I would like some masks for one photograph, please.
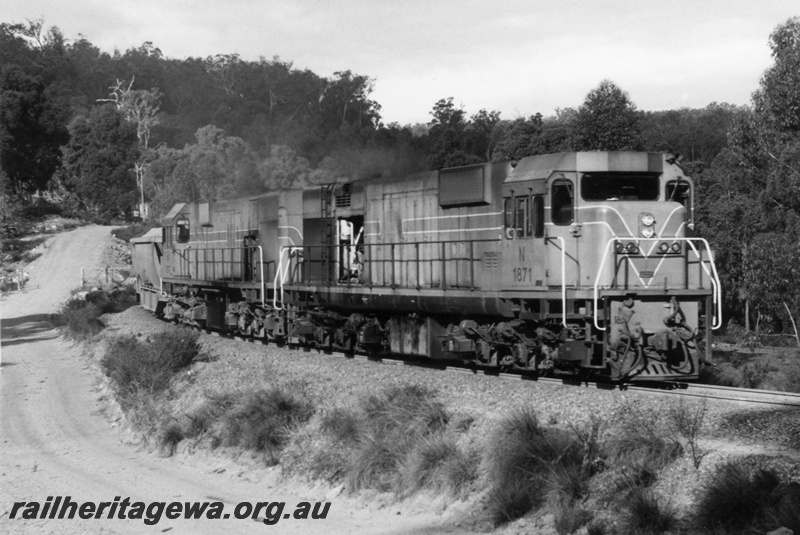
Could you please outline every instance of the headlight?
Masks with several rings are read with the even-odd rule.
[[[652,238],[655,233],[653,228],[651,227],[646,227],[641,230],[641,233],[644,238]]]
[[[652,214],[646,213],[641,216],[641,222],[643,226],[648,227],[652,226],[655,222],[655,220]]]

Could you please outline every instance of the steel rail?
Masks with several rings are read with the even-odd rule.
[[[408,359],[388,355],[372,356],[360,354],[347,355],[340,351],[321,351],[327,355],[393,365],[419,367],[448,372],[490,376],[505,380],[527,381],[555,386],[560,385],[565,386],[591,388],[603,391],[613,390],[637,392],[646,394],[696,398],[780,407],[800,408],[800,393],[760,390],[672,381],[663,381],[649,385],[645,383],[621,383],[606,382],[575,377],[542,377],[520,370],[508,372],[495,369],[433,361],[422,358]],[[252,343],[268,345],[259,339],[244,337],[240,335],[226,334],[196,326],[189,326],[217,337]],[[291,349],[300,349],[304,346],[284,345]],[[312,351],[318,348],[303,348]]]

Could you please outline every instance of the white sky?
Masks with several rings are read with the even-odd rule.
[[[58,26],[66,38],[73,41],[82,35],[103,51],[125,50],[151,40],[167,57],[178,58],[237,53],[245,60],[276,57],[324,77],[345,69],[377,80],[372,98],[381,104],[383,121],[405,124],[428,122],[434,102],[450,96],[471,115],[482,108],[500,111],[506,120],[537,113],[552,115],[556,108],[577,107],[603,79],[610,79],[628,93],[640,110],[656,110],[706,106],[713,101],[747,105],[765,69],[772,64],[767,38],[777,25],[800,13],[798,0],[251,0],[6,0],[0,8],[0,22],[14,23],[43,18],[46,27]]]

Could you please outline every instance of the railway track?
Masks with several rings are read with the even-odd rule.
[[[467,365],[461,366],[450,363],[442,363],[433,361],[400,359],[386,356],[374,357],[363,355],[348,356],[341,353],[325,353],[332,356],[369,361],[378,361],[386,364],[420,366],[448,372],[490,376],[509,381],[527,381],[552,385],[565,385],[602,390],[616,390],[640,392],[655,395],[686,397],[761,405],[779,408],[800,408],[800,393],[780,392],[681,382],[661,382],[653,385],[639,384],[621,384],[568,377],[564,378],[546,377],[539,377],[533,374],[516,371],[509,372],[480,368]],[[195,327],[195,328],[211,335],[249,343],[261,343],[257,340],[220,333],[216,331]],[[295,347],[300,351],[304,348]]]

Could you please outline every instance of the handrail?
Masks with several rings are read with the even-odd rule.
[[[259,245],[257,246],[259,253],[260,275],[261,289],[262,303],[262,307],[265,306],[265,301],[266,295],[265,291],[266,289],[264,275],[263,248]]]
[[[561,275],[562,297],[562,323],[563,327],[568,328],[567,322],[566,301],[566,270],[565,266],[566,262],[566,244],[563,237],[558,236],[554,237],[547,237],[544,241],[553,240],[558,240],[561,246]]]
[[[612,243],[624,241],[634,241],[638,244],[643,241],[650,242],[666,241],[673,242],[686,242],[691,248],[698,260],[700,265],[710,279],[712,286],[712,298],[714,305],[714,317],[712,323],[712,331],[722,326],[722,309],[721,286],[710,246],[706,239],[695,237],[661,237],[645,238],[619,237],[615,236],[609,239],[606,244],[602,258],[597,270],[597,274],[594,285],[593,301],[594,311],[594,326],[601,331],[607,330],[598,324],[598,316],[596,312],[598,308],[599,287],[600,281]],[[704,262],[702,256],[692,241],[702,242],[709,254],[708,262]],[[706,263],[710,264],[711,271],[707,268]]]
[[[276,309],[283,309],[284,287],[285,282],[291,268],[291,264],[289,258],[293,250],[299,248],[294,246],[281,246],[279,251],[278,264],[276,268],[276,273],[274,279],[273,286],[274,290],[273,295],[273,307]],[[283,264],[284,252],[287,252],[287,260],[284,272]],[[278,304],[278,287],[280,287],[280,307]]]
[[[474,240],[449,240],[394,242],[359,244],[320,244],[297,246],[293,248],[307,252],[304,262],[307,264],[305,284],[329,284],[335,280],[338,285],[352,286],[354,282],[352,278],[343,279],[338,275],[331,278],[326,266],[335,265],[349,270],[352,266],[345,259],[338,263],[336,254],[330,255],[327,260],[317,251],[352,251],[354,247],[362,250],[361,263],[362,267],[361,276],[355,283],[376,287],[404,286],[408,281],[409,287],[421,289],[421,270],[425,270],[426,287],[434,288],[479,290],[476,265],[482,261],[482,257],[476,254],[475,243],[486,243],[499,242],[499,239],[476,239]],[[287,259],[280,255],[281,266],[279,270],[284,284],[293,284],[297,282],[285,266]],[[435,265],[442,279],[434,281],[428,278]],[[446,254],[445,249],[448,244],[459,245],[459,250]],[[311,266],[322,266],[323,272],[312,275]],[[426,258],[421,258],[420,247],[427,248]],[[458,271],[453,271],[452,266],[458,266]],[[412,271],[405,271],[409,265]],[[279,280],[276,276],[276,289]]]

